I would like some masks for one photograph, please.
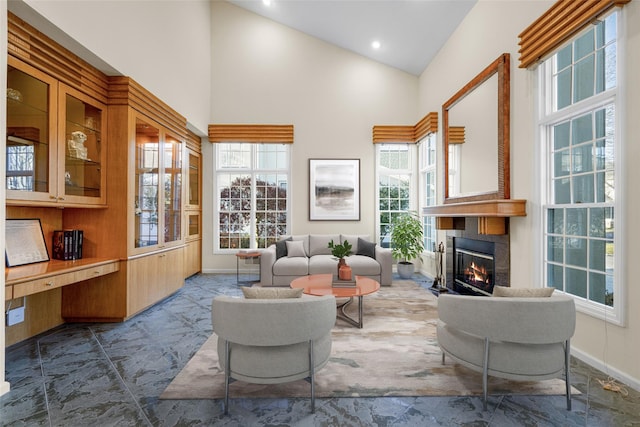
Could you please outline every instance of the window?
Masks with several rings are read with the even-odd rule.
[[[620,219],[616,217],[616,159],[620,157],[621,147],[617,102],[620,85],[618,78],[618,14],[615,12],[598,21],[562,47],[540,67],[541,93],[541,134],[547,173],[543,175],[544,278],[546,285],[575,296],[578,307],[583,311],[621,323],[620,279],[615,266],[620,247],[615,232],[615,222],[620,227]]]
[[[390,230],[391,224],[395,217],[411,209],[411,195],[414,194],[412,182],[413,177],[412,170],[412,144],[377,144],[378,186],[378,194],[379,242],[382,247],[390,247]]]
[[[215,197],[216,215],[216,250],[232,250],[266,248],[288,232],[288,225],[290,216],[288,187],[289,181],[289,146],[285,144],[216,143],[216,193]]]
[[[421,207],[436,206],[436,134],[431,133],[419,142],[419,151]],[[423,230],[424,240],[423,242],[425,250],[434,252],[437,245],[436,240],[435,216],[423,216]]]
[[[34,191],[34,145],[8,145],[6,152],[6,188],[10,190],[15,190]]]

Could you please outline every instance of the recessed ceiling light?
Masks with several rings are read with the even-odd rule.
[[[373,49],[378,49],[382,46],[381,45],[380,41],[376,40],[372,42],[371,45]]]
[[[271,0],[262,0],[263,4],[266,6],[271,6]]]

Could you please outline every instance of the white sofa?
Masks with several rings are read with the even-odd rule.
[[[459,363],[469,368],[483,373],[483,394],[485,411],[487,402],[487,377],[492,376],[514,380],[535,381],[565,376],[567,409],[571,409],[569,357],[570,353],[570,338],[574,335],[576,316],[574,301],[571,297],[563,295],[547,297],[482,297],[444,294],[438,298],[438,312],[437,341],[443,352],[443,364],[446,354]]]
[[[261,253],[261,286],[289,286],[292,280],[296,278],[313,274],[322,274],[331,273],[337,276],[337,259],[331,255],[331,251],[328,247],[328,243],[332,240],[336,243],[342,243],[346,240],[353,245],[353,254],[345,258],[347,263],[352,269],[353,275],[365,276],[376,280],[383,286],[389,286],[392,282],[392,267],[393,261],[391,250],[375,245],[371,252],[372,256],[357,254],[365,249],[358,247],[359,239],[369,242],[373,242],[368,235],[322,234],[300,235],[287,236],[282,240],[302,241],[306,256],[292,256],[286,255],[278,257],[275,244],[270,246]]]

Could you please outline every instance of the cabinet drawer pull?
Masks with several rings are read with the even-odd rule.
[[[97,270],[92,273],[95,275],[100,275],[101,272],[98,270]]]
[[[50,282],[46,282],[45,285],[45,286],[49,287],[54,285],[53,281],[48,281]]]
[[[63,197],[58,197],[57,200],[65,200],[65,198]]]
[[[49,195],[49,198],[53,200],[57,200],[57,197],[53,195]]]

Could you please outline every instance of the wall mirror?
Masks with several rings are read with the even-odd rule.
[[[468,83],[443,105],[443,120],[445,204],[495,199],[510,199],[510,54],[504,53]]]

